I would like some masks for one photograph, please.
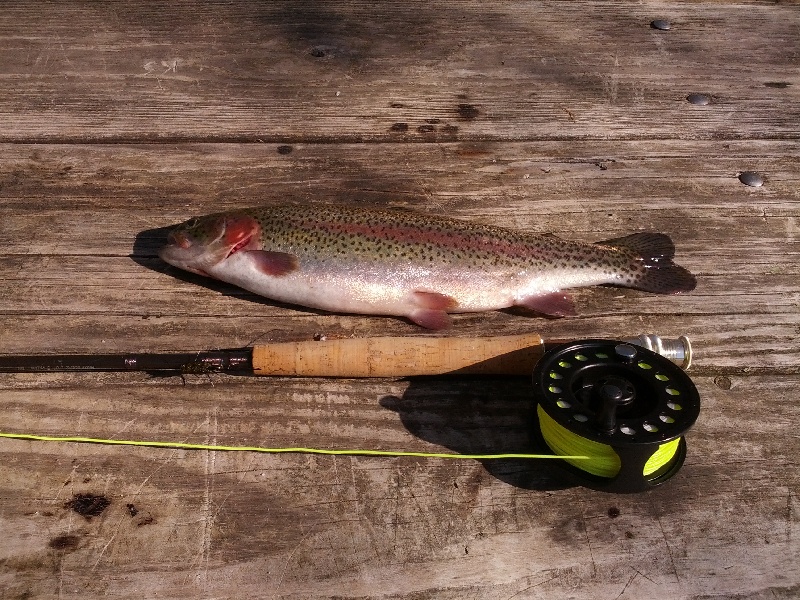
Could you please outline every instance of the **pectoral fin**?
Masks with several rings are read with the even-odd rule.
[[[256,268],[263,273],[270,276],[278,277],[283,276],[298,269],[298,260],[296,256],[287,253],[258,250],[246,251],[246,256],[253,261]]]
[[[554,317],[576,316],[576,312],[573,300],[568,294],[561,292],[553,292],[543,295],[531,296],[518,300],[516,304],[546,315]]]

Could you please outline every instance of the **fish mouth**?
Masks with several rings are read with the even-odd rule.
[[[158,254],[162,261],[178,268],[204,276],[208,276],[207,272],[194,264],[192,253],[190,246],[184,246],[169,239],[169,243],[160,249]]]
[[[204,276],[210,276],[207,269],[221,259],[214,260],[213,253],[209,253],[209,247],[199,241],[189,232],[179,228],[167,233],[166,244],[158,252],[159,257],[165,262],[180,269]]]

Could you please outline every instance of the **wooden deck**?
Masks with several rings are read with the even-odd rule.
[[[692,375],[704,402],[684,468],[670,483],[645,494],[621,496],[558,486],[537,463],[271,455],[0,440],[0,598],[474,599],[787,599],[800,597],[800,351],[800,6],[792,2],[361,2],[204,2],[41,2],[8,0],[0,15],[0,353],[179,351],[242,346],[258,341],[385,335],[432,335],[400,319],[330,314],[279,304],[169,269],[155,255],[167,226],[195,215],[233,207],[294,201],[397,207],[593,241],[646,229],[668,232],[678,244],[678,261],[699,275],[696,292],[671,298],[607,287],[576,292],[579,318],[548,320],[507,311],[458,316],[447,335],[470,336],[531,332],[558,338],[659,334],[692,338],[696,355]],[[133,374],[0,374],[1,431],[224,444],[474,452],[527,450],[531,387],[525,378],[335,380],[190,375],[162,378]],[[89,517],[77,513],[81,493],[103,498]],[[744,186],[736,176],[751,169],[764,177],[763,187]],[[710,95],[707,106],[687,102],[692,92]],[[672,21],[669,32],[649,27],[658,17]]]

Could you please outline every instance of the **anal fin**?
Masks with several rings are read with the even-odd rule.
[[[442,310],[438,310],[419,308],[412,311],[408,316],[411,321],[425,328],[433,330],[439,330],[448,328],[452,322],[449,314]]]
[[[442,293],[418,290],[411,293],[412,304],[416,307],[409,313],[408,318],[415,323],[428,329],[437,330],[448,328],[451,324],[451,319],[447,311],[452,311],[458,307],[458,301],[454,298]]]
[[[577,314],[572,298],[568,294],[561,292],[552,292],[546,294],[526,297],[518,300],[515,304],[546,315],[554,317],[559,317],[576,316]]]

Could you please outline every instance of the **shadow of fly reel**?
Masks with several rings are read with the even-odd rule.
[[[586,456],[590,458],[558,461],[557,468],[573,483],[602,491],[626,493],[645,491],[665,482],[675,475],[682,465],[686,455],[686,442],[682,436],[692,426],[699,414],[700,402],[698,393],[690,378],[675,364],[663,356],[641,347],[613,340],[581,340],[554,347],[539,360],[532,373],[536,404],[536,421],[533,426],[533,435],[541,449],[561,456]]]

